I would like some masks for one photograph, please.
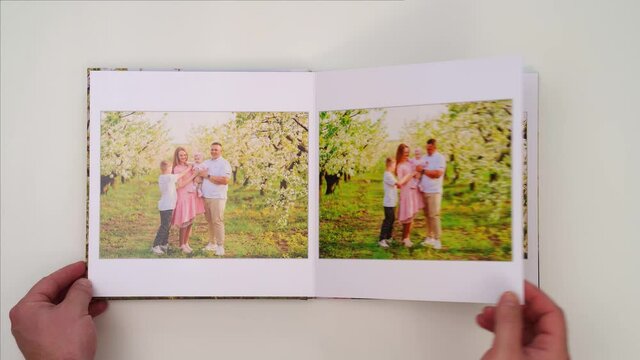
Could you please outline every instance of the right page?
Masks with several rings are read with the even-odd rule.
[[[369,298],[492,303],[507,289],[523,296],[522,199],[522,64],[520,58],[496,58],[468,61],[459,61],[352,70],[320,72],[316,74],[316,106],[318,114],[319,246],[316,276],[316,295],[321,297]]]

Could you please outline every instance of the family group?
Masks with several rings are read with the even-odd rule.
[[[436,139],[429,139],[426,144],[426,155],[422,156],[420,148],[415,149],[415,157],[410,158],[410,147],[403,143],[398,146],[395,159],[390,157],[385,160],[386,170],[383,177],[384,195],[384,217],[378,243],[382,248],[388,248],[392,241],[392,231],[395,220],[396,206],[398,207],[397,218],[402,225],[402,244],[410,249],[413,245],[410,239],[410,232],[415,217],[421,209],[425,212],[426,224],[426,237],[421,244],[425,246],[430,246],[436,249],[441,249],[441,226],[440,215],[443,187],[443,179],[446,168],[445,157],[437,151]]]
[[[194,219],[203,212],[208,225],[209,241],[203,250],[214,251],[216,256],[225,256],[224,243],[225,239],[224,214],[227,198],[228,184],[232,171],[230,163],[222,157],[222,145],[218,142],[213,142],[210,147],[211,158],[203,162],[202,153],[194,153],[194,163],[189,162],[188,154],[185,148],[177,147],[174,152],[172,166],[166,160],[160,163],[161,174],[158,179],[161,196],[157,206],[160,213],[160,225],[151,249],[154,254],[159,255],[167,254],[169,247],[168,239],[171,225],[179,226],[179,247],[183,253],[190,254],[194,250],[188,245]]]

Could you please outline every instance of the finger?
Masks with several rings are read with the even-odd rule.
[[[522,311],[517,296],[511,292],[506,292],[501,297],[495,311],[495,335],[493,347],[498,355],[499,354],[498,358],[510,358],[515,355],[520,353],[522,345],[522,326],[523,328]]]
[[[95,300],[90,303],[88,308],[88,312],[92,317],[96,317],[100,315],[107,310],[108,306],[108,305],[107,301],[103,300]]]
[[[525,280],[525,303],[531,315],[539,315],[556,310],[558,308],[556,304],[541,290],[537,287]]]
[[[58,295],[67,288],[75,281],[83,276],[86,270],[86,264],[81,261],[68,265],[54,272],[38,281],[25,296],[22,300],[27,301],[41,301],[54,302]]]
[[[90,280],[85,278],[81,278],[76,280],[69,289],[66,296],[61,305],[68,307],[78,312],[83,315],[88,314],[89,305],[92,299],[93,293],[92,286]]]
[[[495,306],[488,306],[483,308],[483,311],[475,318],[479,326],[488,331],[493,332],[494,328]]]
[[[566,343],[566,325],[563,312],[545,293],[535,286],[525,281],[525,316],[530,323],[535,324],[536,334],[549,334],[551,339],[556,339],[561,343]]]

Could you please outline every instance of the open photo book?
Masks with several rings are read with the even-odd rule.
[[[322,72],[238,72],[89,70],[88,181],[88,273],[97,297],[226,297],[363,298],[493,303],[507,289],[523,296],[524,256],[537,260],[537,182],[522,172],[537,161],[535,144],[527,134],[537,127],[537,112],[527,112],[524,106],[537,107],[537,93],[534,102],[524,101],[523,66],[519,58],[498,58]]]

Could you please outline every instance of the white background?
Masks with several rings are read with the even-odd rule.
[[[637,107],[640,54],[638,42],[640,4],[634,1],[510,1],[502,0],[408,1],[392,2],[305,2],[81,3],[1,3],[1,301],[2,359],[20,358],[9,331],[8,310],[37,279],[54,269],[84,257],[86,149],[86,67],[127,67],[213,69],[332,69],[414,63],[518,53],[540,76],[540,279],[542,286],[564,307],[569,323],[571,352],[575,359],[631,359],[640,354],[638,299],[640,295],[640,238],[638,234],[640,165],[635,147],[640,129]],[[354,358],[456,359],[479,358],[490,343],[490,337],[473,324],[480,305],[392,301],[341,300],[197,300],[193,301],[113,301],[107,314],[98,319],[99,359],[156,359],[212,357],[277,359],[290,358],[331,359]]]

